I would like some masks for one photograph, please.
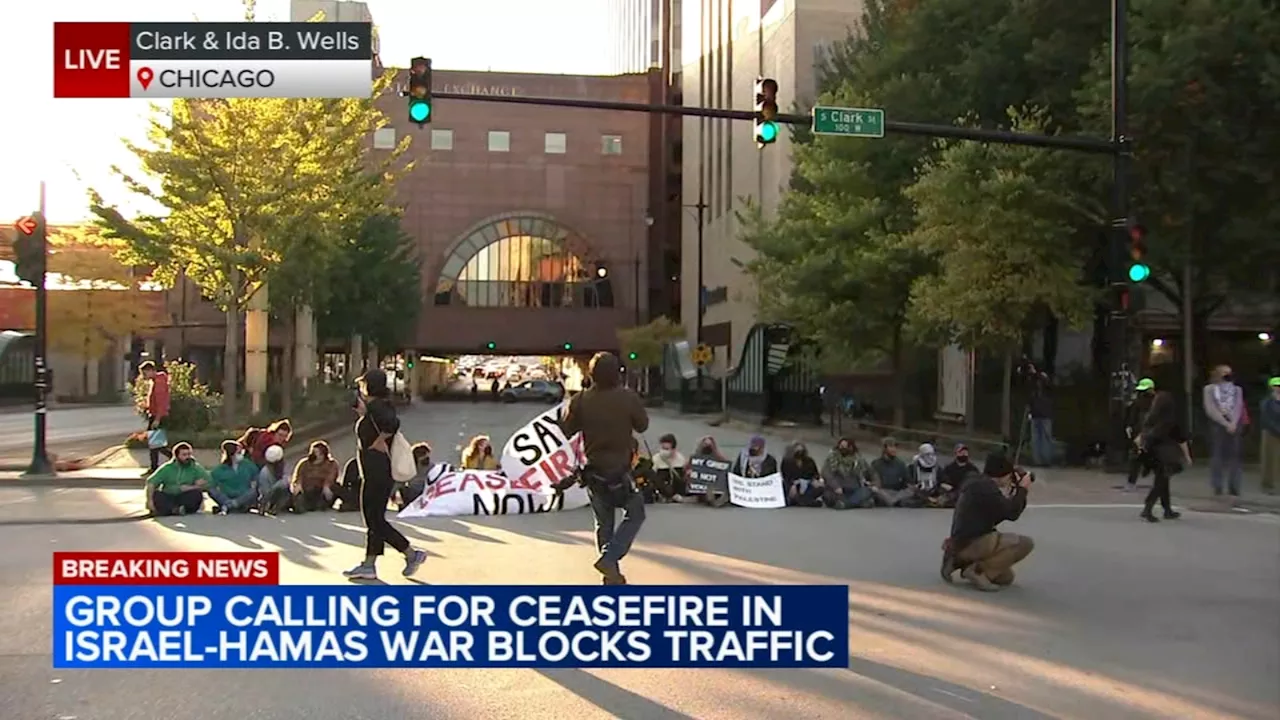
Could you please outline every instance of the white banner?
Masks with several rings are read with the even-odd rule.
[[[773,509],[786,507],[786,500],[781,473],[775,473],[764,477],[750,478],[728,473],[728,480],[730,499],[731,503],[741,507],[755,509]]]
[[[502,470],[508,477],[517,478],[535,487],[547,487],[571,476],[585,464],[581,434],[567,440],[558,423],[568,404],[563,403],[540,414],[510,437],[504,447],[500,461]]]
[[[464,471],[447,472],[428,488],[426,492],[398,514],[398,519],[441,516],[529,514],[582,507],[588,503],[585,490],[574,487],[565,493],[557,493],[549,487],[538,487],[496,471]]]

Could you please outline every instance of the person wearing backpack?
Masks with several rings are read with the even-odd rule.
[[[392,402],[386,374],[383,370],[376,368],[365,373],[359,380],[359,396],[354,407],[359,417],[355,426],[358,465],[362,482],[360,509],[366,525],[365,559],[342,574],[351,580],[377,581],[376,563],[388,544],[404,555],[406,562],[402,575],[409,577],[418,571],[427,558],[426,552],[415,548],[386,518],[387,507],[396,489],[396,483],[393,477],[390,451],[392,440],[400,429],[400,420]]]

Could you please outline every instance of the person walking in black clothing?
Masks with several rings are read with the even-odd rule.
[[[1145,499],[1143,510],[1139,517],[1151,523],[1159,522],[1152,512],[1157,499],[1161,504],[1164,519],[1177,519],[1181,515],[1171,508],[1170,475],[1181,471],[1184,458],[1181,442],[1181,434],[1178,428],[1176,404],[1171,393],[1161,391],[1156,393],[1143,420],[1138,441],[1138,447],[1154,477],[1152,487]]]
[[[582,432],[586,464],[581,473],[582,482],[588,491],[595,522],[596,543],[599,555],[593,566],[603,577],[603,585],[626,585],[626,579],[620,570],[620,560],[627,554],[645,519],[644,497],[637,489],[631,470],[633,432],[644,433],[649,425],[649,418],[641,400],[633,391],[620,385],[620,362],[616,356],[603,351],[592,358],[589,368],[591,387],[573,396],[560,422],[561,428],[567,438]],[[615,528],[616,512],[623,510],[623,521]]]
[[[376,368],[365,373],[359,381],[360,392],[355,409],[360,416],[355,425],[358,464],[362,483],[360,507],[366,526],[366,550],[363,562],[344,572],[345,577],[356,580],[377,580],[376,562],[388,544],[405,556],[404,577],[412,576],[428,557],[424,551],[413,548],[408,541],[386,518],[387,506],[395,490],[395,482],[392,476],[390,453],[391,440],[400,428],[400,421],[391,400],[385,372]]]
[[[1144,453],[1138,448],[1138,444],[1144,418],[1151,405],[1155,392],[1155,382],[1150,378],[1143,378],[1135,386],[1136,393],[1134,399],[1126,409],[1125,427],[1127,436],[1134,445],[1131,449],[1125,492],[1136,490],[1138,479],[1146,467],[1146,458]]]

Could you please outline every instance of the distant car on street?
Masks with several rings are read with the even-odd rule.
[[[524,401],[537,401],[551,403],[560,402],[564,396],[564,388],[558,384],[543,380],[529,380],[501,391],[500,397],[503,402],[512,403]]]

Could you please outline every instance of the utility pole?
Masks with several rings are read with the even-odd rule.
[[[46,183],[41,180],[40,189],[37,234],[42,257],[35,280],[35,328],[34,377],[36,394],[34,422],[34,443],[32,459],[25,476],[45,476],[55,474],[55,469],[47,453],[47,397],[49,389],[49,379],[47,353],[47,292],[46,288],[47,270],[47,222],[45,218],[46,200]]]
[[[1130,282],[1124,275],[1123,249],[1128,242],[1128,229],[1131,222],[1130,215],[1129,176],[1132,153],[1131,140],[1128,134],[1128,95],[1127,0],[1111,0],[1111,56],[1113,175],[1113,208],[1110,279],[1113,287],[1123,292]],[[1130,326],[1133,318],[1128,307],[1123,307],[1111,316],[1108,329],[1110,357],[1113,369],[1110,386],[1111,434],[1106,461],[1109,468],[1124,468],[1130,442],[1124,431],[1124,419],[1127,400],[1126,379],[1136,366],[1130,363]]]
[[[697,231],[696,235],[697,257],[697,299],[696,330],[695,334],[696,344],[701,344],[703,339],[704,314],[705,310],[704,295],[704,234],[706,205],[704,199],[703,189],[700,182],[698,201],[694,208],[697,213]]]

